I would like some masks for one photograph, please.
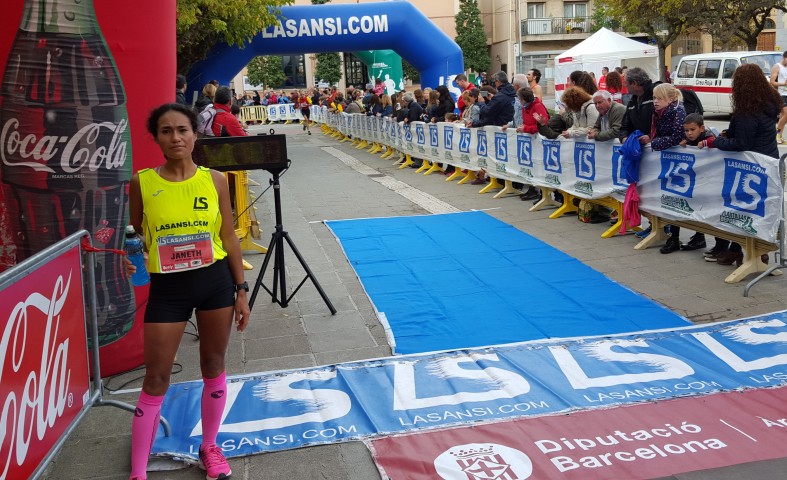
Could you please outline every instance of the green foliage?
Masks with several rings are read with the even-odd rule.
[[[286,78],[282,66],[282,57],[278,56],[257,56],[247,66],[249,82],[252,85],[263,85],[267,88],[277,88],[284,84]]]
[[[460,8],[455,18],[455,22],[457,34],[455,41],[463,51],[463,56],[465,69],[479,72],[489,70],[491,62],[488,52],[487,39],[481,20],[480,11],[476,0],[459,0]]]
[[[787,11],[784,0],[731,0],[727,3],[720,5],[710,2],[706,8],[707,15],[703,20],[701,29],[713,36],[714,44],[725,50],[733,48],[741,43],[745,44],[748,50],[756,50],[757,40],[773,10]]]
[[[337,84],[342,77],[341,64],[341,58],[339,53],[321,53],[316,55],[317,63],[315,71],[315,75],[318,79],[326,82],[331,85]]]
[[[420,83],[420,75],[419,71],[408,62],[404,59],[402,59],[403,76],[408,79],[415,83]]]
[[[179,73],[186,73],[197,62],[204,59],[217,43],[224,42],[230,45],[242,45],[249,41],[263,29],[278,22],[274,14],[280,12],[280,6],[292,4],[292,0],[177,0],[177,18],[176,22],[177,40],[177,68]]]

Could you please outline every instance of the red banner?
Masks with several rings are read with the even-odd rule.
[[[600,410],[593,410],[558,416],[536,418],[386,438],[370,442],[374,458],[385,478],[465,480],[493,480],[558,479],[563,480],[646,479],[755,461],[784,457],[784,446],[787,441],[787,419],[785,415],[787,388],[718,394]]]
[[[83,284],[79,246],[75,245],[72,249],[52,259],[43,266],[26,274],[0,291],[0,318],[3,322],[0,340],[0,357],[2,361],[0,390],[0,480],[28,478],[41,462],[90,398]]]

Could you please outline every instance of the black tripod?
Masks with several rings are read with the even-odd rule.
[[[276,225],[260,272],[255,283],[249,302],[249,308],[253,307],[260,286],[272,296],[272,302],[277,303],[285,309],[291,300],[307,279],[311,280],[333,316],[337,311],[303,258],[287,232],[283,230],[279,178],[280,170],[271,170],[273,177],[270,182],[273,188]],[[287,296],[284,248],[285,239],[307,274],[288,298]],[[263,277],[273,256],[273,282],[272,289],[268,289],[263,282]]]

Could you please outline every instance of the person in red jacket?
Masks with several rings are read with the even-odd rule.
[[[517,95],[522,106],[521,112],[515,112],[515,115],[522,115],[522,125],[517,128],[517,132],[534,134],[538,132],[538,123],[534,115],[538,115],[541,118],[548,119],[549,115],[544,105],[541,100],[535,96],[531,88],[527,87],[522,87],[517,91]]]
[[[218,137],[223,136],[245,136],[247,135],[237,118],[231,112],[232,93],[228,87],[219,87],[216,91],[214,98],[214,106],[216,113],[211,127],[214,135]]]

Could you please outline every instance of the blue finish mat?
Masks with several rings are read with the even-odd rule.
[[[466,212],[453,214],[332,221],[326,222],[338,239],[372,302],[389,330],[396,353],[415,353],[510,343],[538,339],[601,335],[686,326],[690,323],[677,314],[613,281],[574,258],[523,232],[482,212]]]

